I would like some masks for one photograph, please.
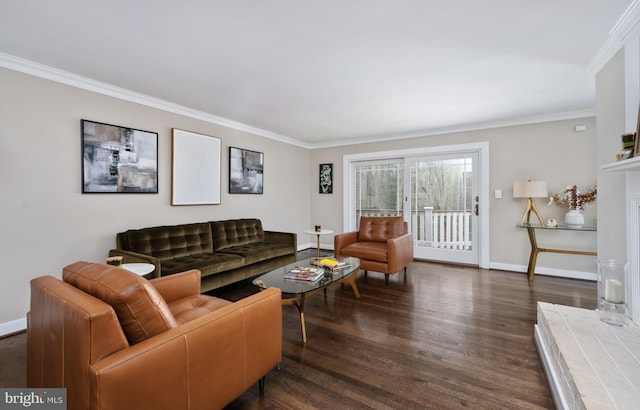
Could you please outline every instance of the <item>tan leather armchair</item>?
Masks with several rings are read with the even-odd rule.
[[[358,231],[343,233],[334,236],[334,253],[336,257],[358,257],[361,261],[361,266],[366,276],[368,270],[385,273],[385,284],[388,284],[389,275],[397,273],[404,268],[405,276],[408,263],[413,262],[413,235],[408,232],[408,224],[400,217],[361,217]]]
[[[68,409],[214,409],[223,407],[258,382],[263,393],[265,377],[282,359],[282,310],[280,289],[271,288],[234,303],[200,294],[200,271],[194,270],[149,281],[125,270],[107,265],[79,262],[63,268],[63,281],[51,276],[42,276],[31,281],[31,306],[28,314],[27,345],[27,385],[32,388],[63,387],[67,389]]]

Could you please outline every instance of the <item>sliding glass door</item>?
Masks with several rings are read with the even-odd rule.
[[[345,156],[345,231],[358,229],[360,216],[403,216],[414,236],[414,254],[416,258],[476,265],[484,268],[488,267],[488,231],[482,232],[481,227],[488,228],[488,208],[481,206],[480,197],[488,198],[488,144],[483,143],[383,153],[354,155],[355,159]]]

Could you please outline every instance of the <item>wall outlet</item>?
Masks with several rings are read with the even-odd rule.
[[[501,199],[502,197],[502,190],[495,190],[494,193],[494,198],[497,199]]]

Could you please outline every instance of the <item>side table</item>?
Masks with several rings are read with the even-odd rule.
[[[126,263],[121,266],[124,269],[137,274],[143,276],[152,272],[155,268],[154,264],[144,263]]]
[[[529,281],[533,281],[538,253],[544,252],[580,255],[597,256],[596,251],[586,251],[572,250],[558,249],[540,248],[538,245],[535,232],[536,229],[547,230],[564,230],[571,231],[594,232],[597,230],[595,226],[583,226],[580,228],[574,228],[564,225],[559,225],[556,227],[550,227],[525,223],[516,226],[520,228],[526,228],[527,230],[531,246],[531,252],[527,269]]]
[[[314,229],[311,229],[303,231],[307,234],[311,235],[313,234],[317,235],[317,256],[320,257],[320,236],[322,235],[331,234],[335,231],[324,229],[319,230],[321,231],[317,231]]]

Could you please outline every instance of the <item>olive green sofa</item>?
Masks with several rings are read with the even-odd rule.
[[[230,220],[153,227],[129,230],[116,234],[116,249],[111,249],[108,256],[123,256],[124,263],[149,263],[155,265],[155,270],[146,277],[160,277],[195,269],[202,271],[201,292],[205,292],[258,275],[296,260],[297,240],[295,233],[264,231],[260,219],[236,219]]]

